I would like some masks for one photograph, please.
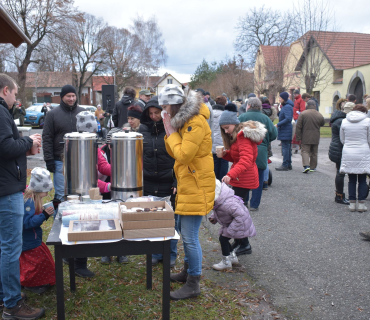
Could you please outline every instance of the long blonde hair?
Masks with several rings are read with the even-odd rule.
[[[232,144],[236,141],[237,135],[242,128],[244,127],[244,123],[240,123],[237,125],[235,125],[235,127],[231,135],[225,133],[224,129],[221,126],[220,129],[222,138],[225,149],[229,150]]]
[[[26,201],[31,198],[35,205],[35,213],[38,213],[42,211],[42,199],[39,192],[35,192],[29,188],[27,188],[24,194],[24,202],[28,202]]]

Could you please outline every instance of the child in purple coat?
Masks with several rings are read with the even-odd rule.
[[[223,183],[216,179],[216,188],[215,201],[213,211],[209,219],[211,223],[215,224],[218,222],[221,226],[219,233],[220,234],[219,239],[223,257],[221,262],[213,265],[213,269],[220,271],[224,270],[231,269],[233,265],[238,263],[238,259],[229,241],[231,238],[235,239],[236,246],[240,240],[247,237],[252,237],[256,235],[256,231],[248,210],[244,204],[243,199],[235,195],[233,190]]]

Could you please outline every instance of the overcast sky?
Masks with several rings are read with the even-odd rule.
[[[194,0],[180,1],[176,0],[168,1],[160,0],[154,1],[142,0],[138,1],[100,0],[75,0],[75,4],[80,10],[103,18],[109,25],[128,28],[133,18],[140,15],[147,19],[154,15],[163,34],[167,51],[168,59],[166,66],[159,71],[159,76],[168,71],[181,82],[188,82],[191,75],[204,58],[209,62],[222,60],[227,56],[232,57],[235,52],[233,46],[235,38],[235,26],[239,17],[244,15],[255,6],[259,7],[264,5],[275,10],[288,10],[293,5],[293,0],[270,0],[256,1],[234,0]],[[370,33],[370,22],[369,15],[370,11],[368,0],[358,0],[354,1],[342,0],[331,1],[334,10],[339,31]]]

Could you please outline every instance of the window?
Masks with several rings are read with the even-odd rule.
[[[167,84],[172,84],[173,79],[167,79]]]
[[[60,92],[54,92],[54,96],[59,96],[60,94]]]
[[[318,102],[320,106],[320,91],[314,91],[313,94],[314,97]]]

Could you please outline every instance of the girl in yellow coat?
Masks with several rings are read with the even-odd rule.
[[[214,206],[215,183],[214,165],[212,151],[211,129],[207,121],[210,115],[209,109],[203,102],[202,97],[197,93],[191,90],[186,97],[181,89],[175,85],[166,85],[159,94],[159,104],[164,108],[163,120],[166,131],[165,143],[167,151],[175,160],[174,170],[176,175],[177,181],[176,213],[179,214],[179,229],[182,236],[185,254],[184,269],[178,274],[171,274],[171,280],[186,283],[182,288],[171,293],[171,299],[178,300],[197,296],[201,293],[199,285],[202,263],[202,252],[198,235],[202,217],[208,214]]]

